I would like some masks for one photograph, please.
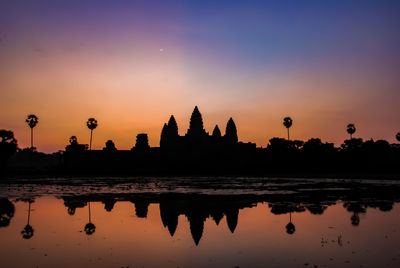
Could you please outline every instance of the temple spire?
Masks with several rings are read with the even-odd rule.
[[[225,138],[227,142],[232,143],[237,143],[238,141],[237,131],[236,126],[232,118],[230,118],[227,124],[226,129]]]
[[[172,137],[174,137],[178,136],[178,127],[175,119],[173,115],[171,115],[171,116],[168,123],[168,135]]]
[[[220,138],[221,137],[221,133],[219,128],[218,125],[216,125],[213,131],[212,136],[216,138]]]
[[[190,119],[190,126],[187,134],[190,136],[195,136],[195,137],[204,135],[205,133],[205,129],[204,131],[202,116],[197,106],[195,106]]]
[[[172,114],[167,124],[164,124],[161,134],[160,145],[162,147],[170,147],[176,145],[176,143],[178,139],[178,127],[175,119],[173,115]]]
[[[167,139],[167,133],[168,127],[166,123],[165,123],[162,129],[160,141],[160,147],[164,147],[166,145]]]

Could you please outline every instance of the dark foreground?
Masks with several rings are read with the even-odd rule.
[[[324,143],[318,139],[311,139],[306,142],[272,138],[267,148],[258,148],[254,145],[240,142],[216,144],[212,139],[205,143],[197,142],[158,147],[136,146],[129,150],[120,150],[106,147],[102,150],[87,150],[85,146],[73,142],[67,146],[65,151],[49,154],[38,152],[34,148],[20,150],[10,155],[9,160],[5,158],[4,150],[0,150],[0,176],[38,176],[42,177],[83,176],[226,176],[242,176],[273,177],[277,175],[281,177],[323,177],[330,176],[335,178],[342,177],[382,177],[395,176],[400,177],[400,145],[381,140],[369,140],[355,139],[345,140],[341,147],[336,147],[331,143]]]

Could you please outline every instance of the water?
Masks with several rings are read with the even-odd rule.
[[[95,183],[85,180],[43,179],[32,181],[6,181],[0,185],[0,267],[7,267],[400,267],[400,228],[399,184],[395,181],[306,180],[257,178],[253,179],[223,179],[219,185],[215,186],[215,178],[198,179],[192,188],[188,179],[176,178],[160,179],[145,179],[120,179],[116,185],[105,179],[100,179]],[[246,187],[239,188],[237,181],[245,182]],[[214,180],[214,186],[210,188],[210,180]]]

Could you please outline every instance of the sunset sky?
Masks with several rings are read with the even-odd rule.
[[[265,147],[271,137],[286,137],[286,131],[282,124],[283,117],[291,116],[294,121],[291,131],[291,138],[305,140],[316,136],[339,145],[347,136],[346,125],[353,122],[357,128],[355,137],[382,139],[395,143],[395,134],[400,131],[400,1],[381,0],[371,1],[172,1],[75,1],[5,0],[0,2],[0,129],[13,130],[21,148],[29,146],[29,129],[24,120],[30,112],[39,116],[39,123],[35,130],[35,145],[39,151],[51,152],[63,149],[72,135],[77,135],[79,143],[88,143],[90,134],[85,124],[89,117],[95,117],[100,123],[94,134],[94,149],[102,149],[106,140],[113,139],[118,149],[130,149],[135,143],[137,133],[148,133],[151,146],[158,146],[162,127],[172,113],[176,116],[180,135],[186,134],[192,109],[198,104],[208,133],[217,123],[224,134],[227,120],[233,116],[238,128],[239,140]]]

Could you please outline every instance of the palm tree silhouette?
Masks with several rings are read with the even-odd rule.
[[[292,125],[293,121],[290,117],[285,117],[283,120],[283,125],[287,128],[288,136],[288,140],[290,140],[289,129]]]
[[[92,139],[93,131],[98,125],[98,123],[96,119],[94,118],[89,118],[87,122],[87,127],[91,130],[90,139],[90,143],[89,150],[91,150],[92,144]]]
[[[95,231],[96,227],[91,221],[91,211],[90,202],[88,202],[89,214],[89,223],[86,224],[84,228],[85,233],[88,235],[92,235]]]
[[[32,201],[30,200],[29,199],[28,215],[27,224],[21,232],[23,238],[26,239],[30,239],[34,234],[34,230],[32,226],[30,224],[30,217],[31,205]]]
[[[289,213],[290,215],[290,221],[286,226],[286,232],[289,234],[293,234],[295,231],[295,225],[292,223],[291,218],[291,212]]]
[[[400,132],[396,134],[396,138],[400,143]]]
[[[36,115],[32,114],[31,114],[29,115],[28,115],[26,120],[24,121],[27,123],[31,130],[31,148],[33,148],[33,129],[38,123],[38,117]]]
[[[356,132],[356,128],[354,124],[348,124],[347,127],[347,131],[350,135],[350,139],[352,139],[352,135]]]

